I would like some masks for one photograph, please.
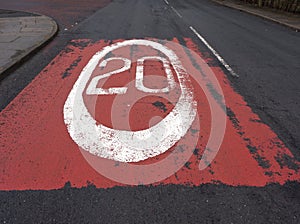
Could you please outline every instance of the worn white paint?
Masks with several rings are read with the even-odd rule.
[[[182,15],[172,6],[171,5],[172,10],[176,13],[179,18],[182,18]]]
[[[215,56],[220,62],[229,72],[232,76],[237,77],[239,77],[238,74],[236,74],[226,61],[222,58],[218,52],[206,41],[204,37],[203,37],[191,26],[189,27],[193,32],[207,47],[208,48],[210,49]]]
[[[142,91],[146,93],[164,93],[168,92],[176,86],[176,83],[173,76],[170,66],[169,61],[164,58],[157,56],[146,56],[148,57],[143,57],[137,60],[136,78],[135,82],[136,86],[137,89]],[[162,62],[163,64],[164,69],[167,76],[168,84],[168,86],[164,88],[160,89],[155,89],[149,88],[144,86],[144,61],[146,60],[157,60]]]
[[[164,0],[167,5],[169,5],[169,2],[166,0]]]
[[[103,50],[96,53],[82,71],[78,79],[74,85],[64,105],[64,120],[70,135],[75,142],[83,149],[97,156],[117,161],[126,162],[138,162],[156,156],[165,152],[184,136],[195,118],[197,105],[194,99],[193,89],[191,87],[189,77],[185,69],[174,52],[161,44],[147,40],[139,40],[135,39],[121,42],[105,47]],[[181,95],[173,110],[161,121],[148,129],[136,131],[120,130],[116,130],[108,127],[101,124],[97,124],[95,120],[88,111],[83,100],[83,93],[94,70],[101,59],[110,52],[116,49],[133,45],[138,45],[150,47],[159,51],[165,55],[172,65],[178,78],[181,91]],[[95,84],[90,88],[94,90]]]
[[[127,87],[120,87],[105,89],[101,88],[97,88],[97,85],[100,79],[108,78],[114,74],[117,74],[125,71],[130,69],[131,65],[131,61],[129,59],[125,58],[118,57],[114,57],[102,61],[99,66],[100,67],[104,68],[107,64],[110,61],[117,60],[121,60],[124,62],[124,66],[121,68],[111,72],[106,73],[102,75],[94,77],[91,82],[86,91],[86,94],[89,95],[101,95],[120,94],[125,94],[127,90]]]

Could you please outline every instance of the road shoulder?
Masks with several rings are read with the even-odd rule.
[[[268,8],[259,8],[257,7],[243,2],[231,0],[212,0],[212,1],[227,7],[233,8],[262,18],[272,21],[298,31],[300,31],[300,16],[295,14],[284,12],[279,11]]]

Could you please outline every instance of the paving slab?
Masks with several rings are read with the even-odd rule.
[[[0,9],[0,75],[0,79],[3,72],[12,67],[38,48],[44,44],[56,34],[58,30],[58,27],[56,23],[53,19],[46,16],[32,13],[15,11],[5,10]]]

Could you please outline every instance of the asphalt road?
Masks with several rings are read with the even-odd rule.
[[[299,60],[300,54],[299,33],[274,23],[231,9],[204,0],[168,1],[175,11],[162,0],[139,1],[135,0],[116,0],[109,3],[101,4],[96,1],[89,1],[90,4],[84,4],[85,10],[81,13],[80,6],[76,7],[75,14],[64,13],[64,10],[48,10],[50,2],[44,5],[39,1],[28,3],[22,1],[21,8],[53,16],[59,23],[61,31],[54,41],[2,80],[0,84],[0,108],[2,109],[51,61],[70,40],[82,38],[96,40],[103,39],[110,40],[152,37],[171,40],[175,37],[184,44],[183,37],[191,38],[205,56],[215,58],[212,54],[188,27],[193,26],[223,57],[239,76],[239,78],[233,77],[224,69],[235,90],[244,97],[250,107],[261,117],[262,121],[272,128],[300,162],[300,132],[299,128],[300,124],[300,65]],[[0,218],[3,223],[51,223],[82,222],[113,223],[117,222],[128,223],[286,223],[300,223],[300,182],[291,182],[284,185],[274,184],[264,187],[237,187],[210,184],[194,187],[176,185],[152,187],[117,187],[110,189],[97,189],[92,186],[81,189],[70,188],[67,183],[65,189],[46,191],[22,191],[0,192],[1,203]],[[17,1],[5,2],[3,7],[16,6]],[[209,62],[219,64],[217,60]]]

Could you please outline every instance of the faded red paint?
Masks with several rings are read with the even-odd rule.
[[[70,44],[67,51],[62,52],[1,112],[0,135],[1,154],[0,159],[1,169],[0,190],[48,189],[62,188],[69,180],[73,187],[81,187],[91,183],[100,188],[106,188],[121,185],[104,177],[98,173],[86,162],[77,146],[70,138],[63,120],[63,107],[66,99],[74,83],[77,79],[81,71],[95,53],[108,44],[104,40],[94,44],[86,40],[78,40]],[[226,76],[219,67],[212,67],[224,92],[226,100],[226,105],[230,113],[227,119],[227,126],[224,140],[219,152],[209,168],[200,172],[198,168],[199,160],[210,133],[210,112],[204,94],[195,81],[193,81],[201,124],[200,139],[193,155],[187,164],[175,174],[158,184],[185,184],[198,185],[206,183],[222,183],[235,186],[239,185],[256,186],[263,186],[269,183],[276,182],[283,184],[289,180],[300,180],[300,175],[298,169],[291,169],[282,162],[278,162],[284,156],[289,158],[296,166],[300,166],[290,151],[270,128],[261,122],[259,118],[251,109],[239,94],[235,92]],[[150,97],[145,99],[146,105],[137,104],[133,112],[144,108],[146,119],[134,116],[129,120],[133,129],[138,129],[147,125],[153,111],[162,117],[166,113],[150,104],[156,99]],[[185,67],[193,66],[183,50],[176,52]],[[165,157],[168,153],[148,160],[139,164],[152,163]],[[186,39],[186,44],[189,49],[197,51],[196,47],[191,40]],[[110,120],[99,116],[98,121]],[[104,101],[109,109],[109,99]],[[87,48],[77,46],[88,44]],[[171,110],[173,106],[168,106],[167,111]]]

